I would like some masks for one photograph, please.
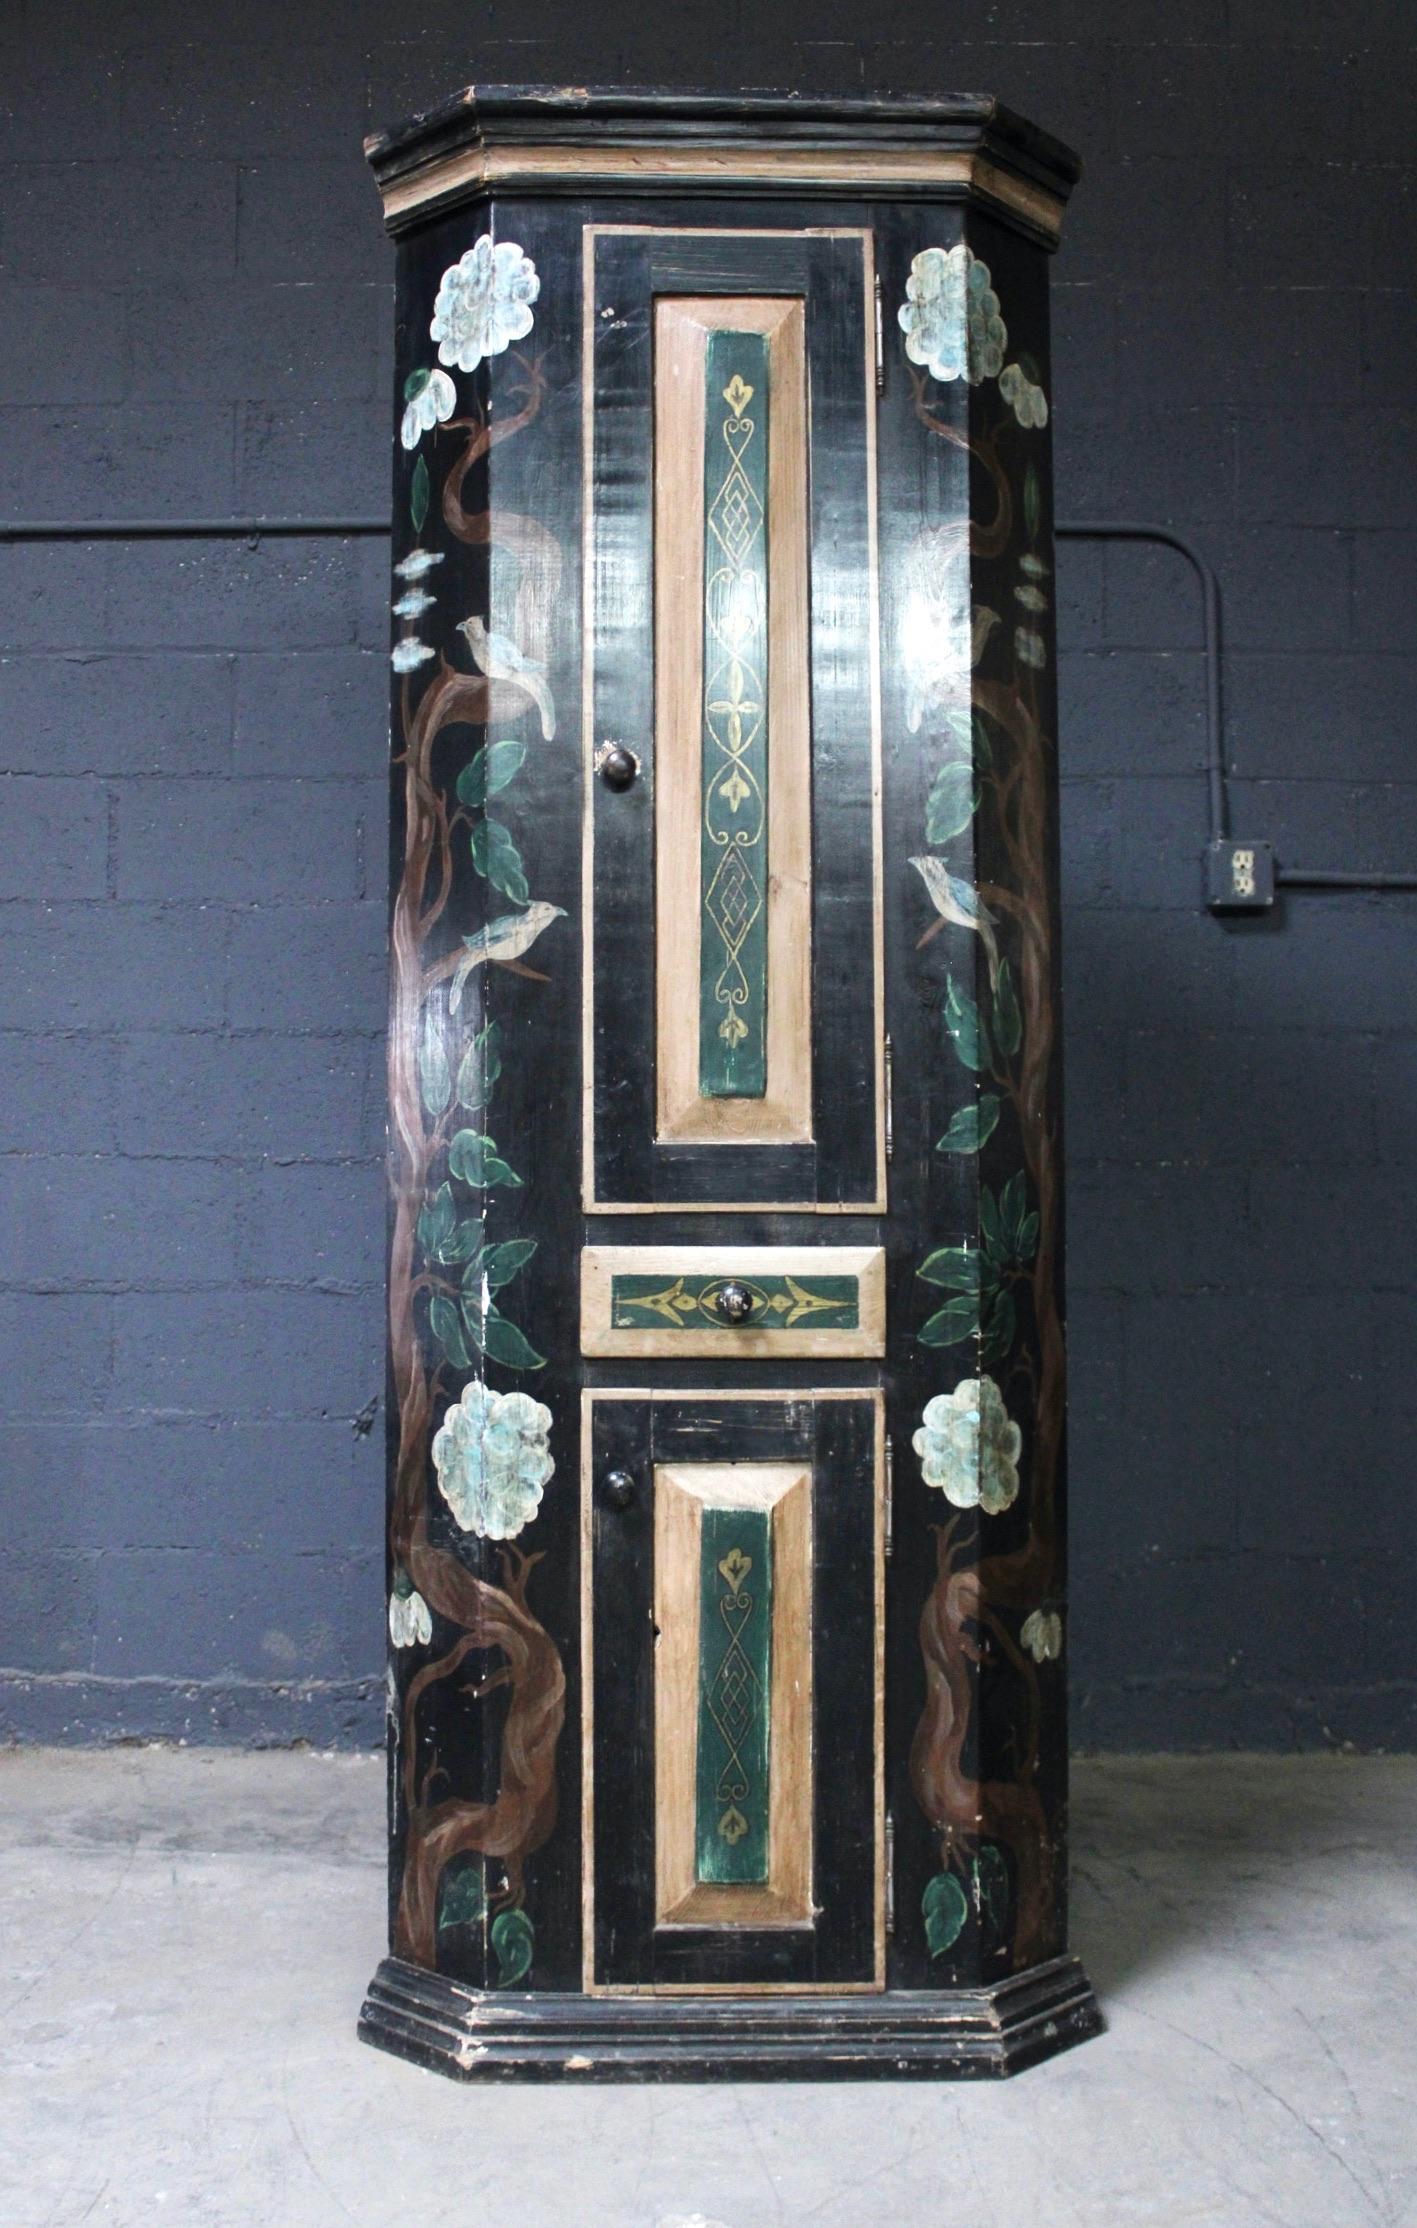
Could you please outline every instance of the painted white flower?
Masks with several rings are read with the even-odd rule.
[[[435,606],[436,598],[420,588],[412,588],[403,593],[391,606],[394,615],[403,618],[417,618],[422,612]]]
[[[448,1410],[431,1446],[440,1491],[461,1528],[486,1539],[514,1538],[534,1516],[555,1466],[546,1440],[552,1420],[550,1410],[524,1393],[498,1394],[475,1380]]]
[[[400,435],[401,445],[408,450],[414,449],[424,433],[450,418],[456,406],[456,391],[452,380],[444,370],[414,370],[406,382],[404,392],[406,405],[401,422]]]
[[[1042,428],[1048,421],[1048,405],[1043,389],[1030,380],[1019,364],[1011,364],[1004,368],[999,377],[1000,392],[1022,426]]]
[[[1062,1652],[1062,1621],[1058,1613],[1035,1610],[1025,1620],[1021,1629],[1021,1641],[1038,1663],[1060,1657]]]
[[[945,383],[965,377],[972,386],[999,375],[1007,345],[1007,332],[988,268],[964,242],[949,249],[927,248],[914,257],[904,302],[897,312],[909,360],[926,366],[933,377]]]
[[[987,1513],[999,1513],[1011,1506],[1019,1491],[1018,1459],[1022,1445],[1021,1428],[1010,1419],[997,1383],[988,1377],[963,1380],[952,1394],[935,1396],[924,1409],[921,1429],[915,1433],[912,1446],[920,1459],[925,1483],[943,1491],[950,1504],[964,1509],[978,1505]]]
[[[533,329],[532,305],[539,295],[540,281],[532,261],[515,242],[494,242],[486,233],[442,276],[429,332],[437,343],[440,363],[471,373],[483,359],[500,353]]]
[[[426,1644],[432,1639],[431,1613],[423,1597],[415,1589],[405,1595],[396,1590],[390,1594],[388,1609],[388,1624],[390,1639],[395,1648]]]
[[[391,662],[396,673],[405,673],[413,671],[435,655],[434,649],[411,636],[396,642],[391,652]]]
[[[1016,655],[1022,663],[1036,669],[1044,669],[1047,663],[1047,646],[1044,637],[1033,628],[1017,627],[1014,636],[1014,644]]]
[[[393,568],[395,575],[401,579],[415,581],[423,577],[444,559],[444,552],[432,552],[420,547],[413,550]]]

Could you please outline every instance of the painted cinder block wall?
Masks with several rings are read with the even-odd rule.
[[[705,25],[683,11],[538,0],[493,5],[251,4],[211,29],[174,0],[10,0],[0,34],[0,515],[365,513],[388,500],[390,267],[360,136],[474,77],[691,83],[720,77],[833,91],[986,86],[1080,148],[1087,163],[1054,276],[1059,515],[1158,517],[1192,534],[1222,573],[1235,823],[1298,863],[1398,871],[1417,867],[1414,16],[1404,0],[1182,0],[1160,12],[1121,0],[960,8],[731,6]],[[6,1206],[0,1228],[0,1732],[18,1738],[370,1741],[381,1725],[381,1435],[351,1425],[383,1383],[380,1293],[387,571],[379,543],[0,547],[0,1148]],[[1060,556],[1071,1261],[1074,1729],[1086,1745],[1412,1745],[1417,1711],[1410,1640],[1417,1253],[1417,899],[1295,895],[1271,916],[1226,927],[1198,909],[1203,676],[1195,588],[1177,557],[1072,544]]]

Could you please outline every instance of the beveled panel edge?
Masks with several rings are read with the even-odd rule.
[[[580,1630],[582,1777],[582,2001],[618,1997],[880,1995],[886,1987],[885,1660],[886,1495],[891,1491],[886,1458],[886,1398],[880,1386],[699,1388],[669,1385],[582,1388],[581,1398],[581,1517]],[[593,1558],[594,1409],[599,1402],[799,1403],[866,1402],[873,1411],[874,1589],[876,1634],[874,1691],[875,1794],[874,1877],[874,1975],[869,1981],[796,1984],[773,1982],[689,1984],[599,1982],[595,1972],[595,1936]]]
[[[885,1353],[885,1255],[881,1247],[623,1246],[590,1244],[581,1253],[581,1352],[590,1359],[673,1358],[757,1362],[796,1358],[878,1359]],[[615,1329],[611,1319],[612,1277],[616,1274],[766,1275],[854,1275],[858,1282],[859,1325],[856,1329],[726,1330]]]
[[[813,100],[777,95],[671,94],[571,87],[472,88],[396,130],[367,137],[364,148],[383,197],[386,226],[395,233],[432,211],[494,190],[532,193],[687,190],[771,195],[813,193],[976,199],[1050,248],[1058,241],[1064,205],[1081,169],[1074,152],[988,96],[967,94],[934,98]]]

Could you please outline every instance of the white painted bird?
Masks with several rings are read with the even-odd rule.
[[[464,987],[470,974],[479,966],[489,963],[508,964],[517,962],[555,919],[565,917],[564,909],[544,901],[535,901],[522,912],[498,917],[475,934],[464,938],[465,952],[453,976],[449,996],[449,1010],[455,1013],[460,1009]]]
[[[984,946],[992,989],[998,987],[999,957],[994,930],[998,920],[983,904],[974,886],[949,873],[942,860],[928,855],[913,857],[909,861],[920,874],[930,898],[942,920],[977,932]],[[937,924],[926,935],[936,932]]]
[[[523,688],[537,705],[544,739],[553,740],[556,730],[556,715],[551,689],[544,677],[545,667],[543,662],[527,658],[509,636],[488,630],[484,619],[474,616],[460,623],[458,630],[465,635],[475,664],[490,679],[511,681]]]

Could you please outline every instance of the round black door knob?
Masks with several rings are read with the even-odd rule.
[[[600,777],[607,788],[618,793],[629,789],[637,778],[638,762],[635,754],[619,743],[604,746],[597,760]]]
[[[636,1488],[634,1477],[628,1471],[617,1469],[606,1474],[603,1483],[604,1497],[611,1507],[619,1511],[627,1510],[635,1500]]]
[[[729,1282],[722,1285],[715,1297],[714,1303],[716,1310],[726,1323],[739,1325],[747,1321],[753,1311],[753,1296],[746,1287],[736,1282]]]

